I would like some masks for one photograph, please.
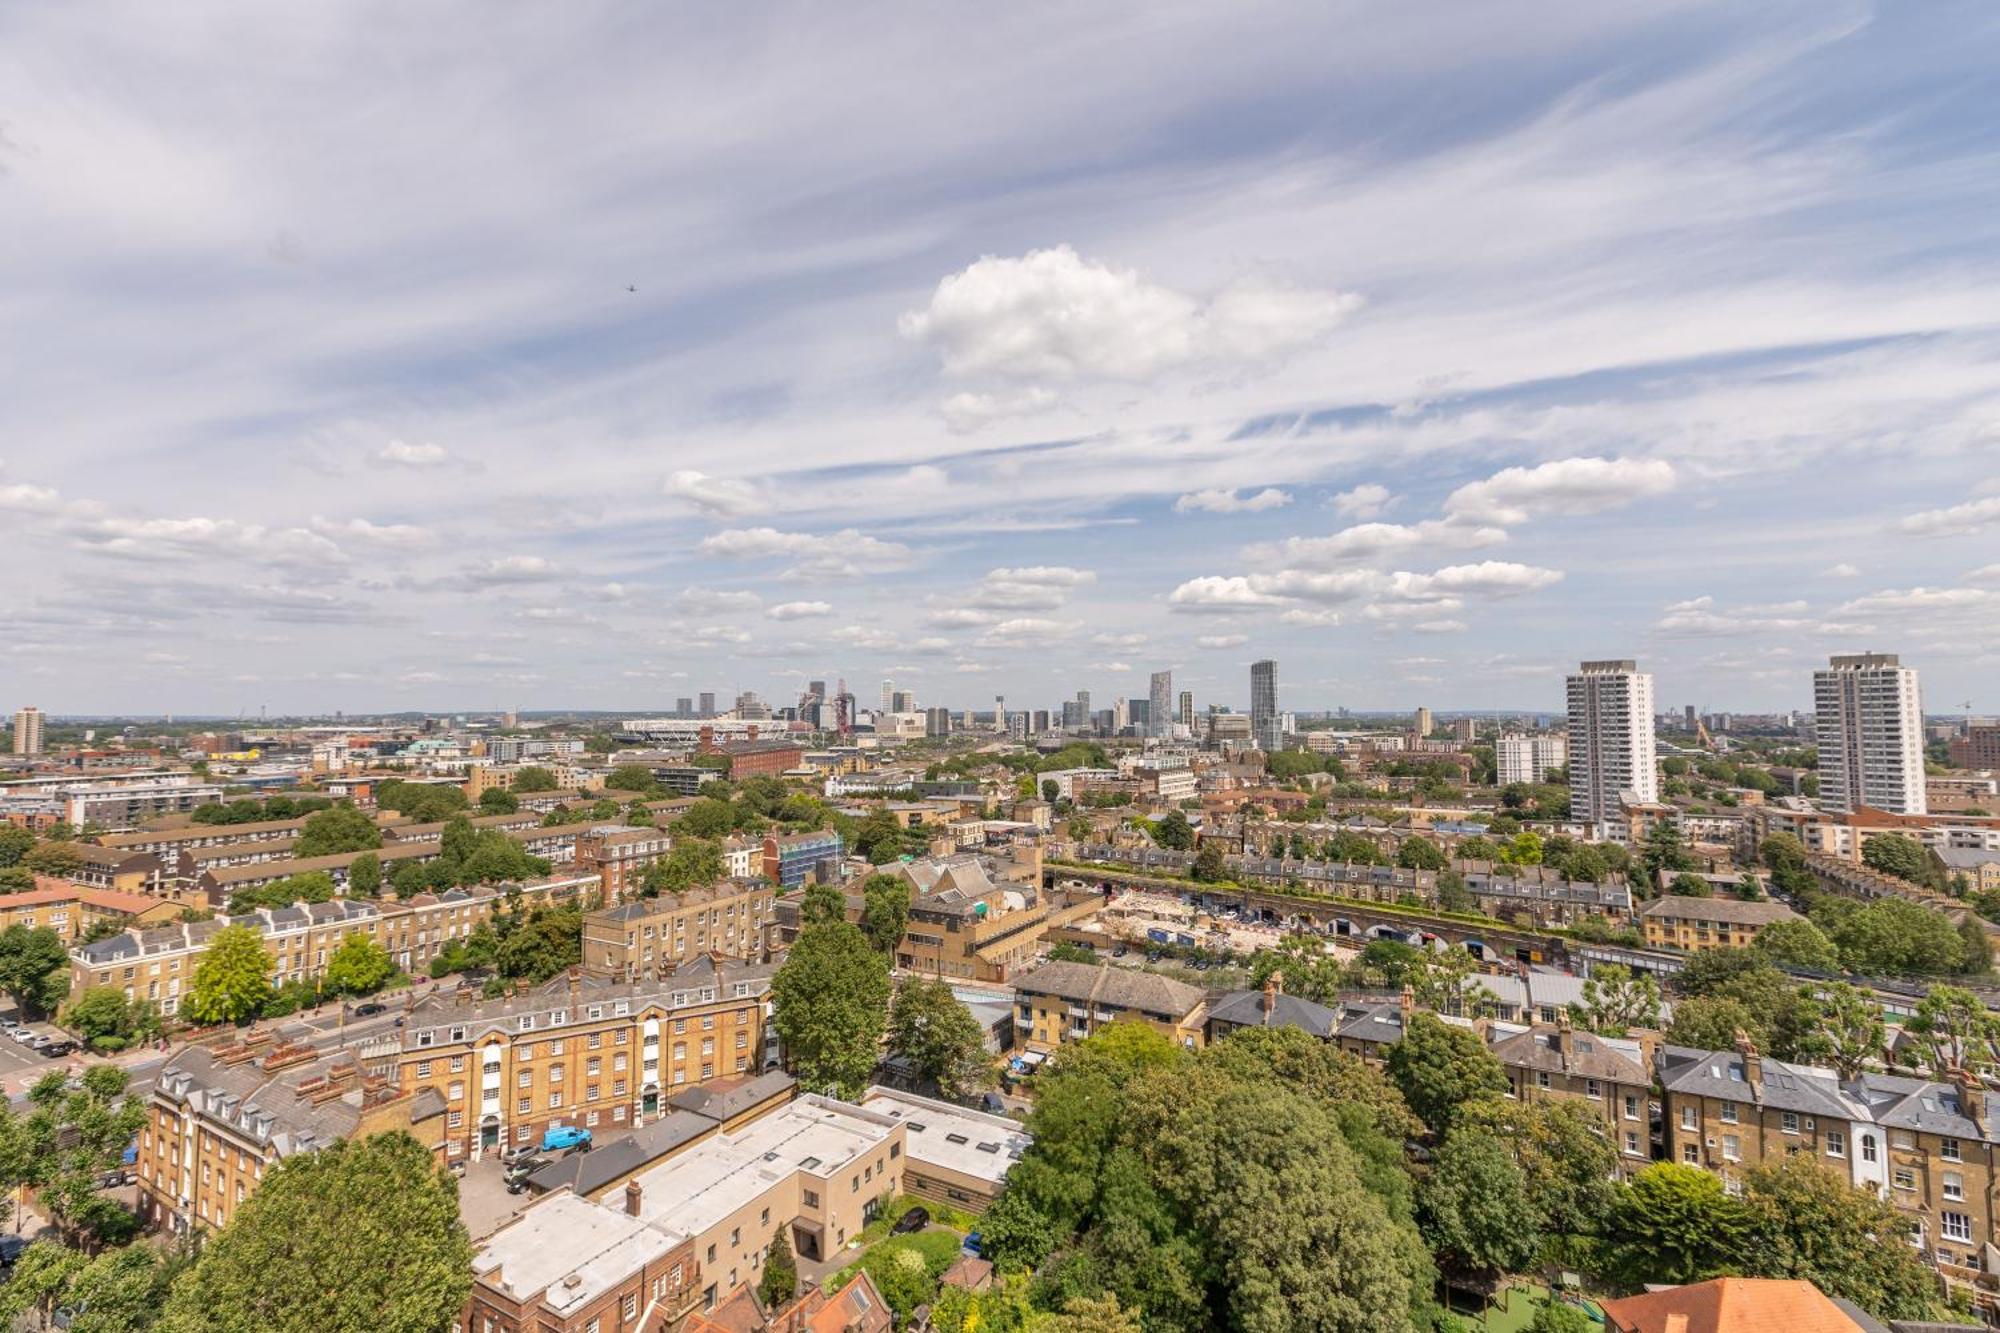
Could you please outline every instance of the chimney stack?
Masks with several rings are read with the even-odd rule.
[[[1406,1027],[1416,1008],[1414,990],[1412,986],[1406,984],[1402,989],[1400,997],[1400,1007]]]
[[[1735,1034],[1735,1045],[1743,1064],[1745,1081],[1750,1088],[1753,1101],[1761,1102],[1763,1085],[1761,1057],[1755,1045],[1745,1031],[1738,1029]]]
[[[643,1193],[640,1183],[635,1179],[628,1182],[625,1189],[625,1211],[629,1216],[638,1217],[641,1212]]]
[[[1574,1035],[1572,1021],[1568,1009],[1558,1011],[1556,1022],[1556,1034],[1555,1043],[1557,1051],[1563,1059],[1566,1069],[1569,1059],[1574,1055]]]
[[[1264,984],[1261,1005],[1267,1026],[1275,1010],[1277,997],[1283,993],[1283,977],[1281,971],[1271,973]]]
[[[1953,1069],[1948,1077],[1956,1084],[1961,1112],[1980,1126],[1982,1135],[1984,1131],[1984,1087],[1976,1075],[1962,1068]]]

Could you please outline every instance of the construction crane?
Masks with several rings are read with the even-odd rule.
[[[1713,736],[1709,731],[1702,716],[1698,714],[1696,718],[1696,738],[1699,745],[1712,752],[1717,749]]]

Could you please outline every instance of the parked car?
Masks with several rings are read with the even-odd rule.
[[[504,1165],[511,1167],[514,1163],[527,1160],[534,1159],[539,1155],[540,1149],[530,1144],[525,1144],[503,1151],[500,1155],[500,1159]]]
[[[976,1230],[966,1234],[962,1246],[963,1250],[976,1256],[981,1256],[982,1233]]]
[[[524,1193],[529,1188],[528,1181],[532,1174],[547,1164],[547,1159],[532,1155],[527,1157],[518,1159],[508,1164],[503,1176],[507,1191],[511,1194]]]
[[[379,1002],[370,1002],[357,1006],[353,1011],[353,1016],[357,1018],[363,1018],[375,1016],[387,1012],[387,1005]]]
[[[33,1029],[23,1026],[15,1029],[9,1035],[19,1043],[26,1044],[32,1041],[34,1037],[38,1035]]]
[[[581,1147],[587,1149],[592,1137],[589,1129],[567,1126],[555,1126],[545,1131],[541,1144],[541,1151],[545,1153],[565,1151]]]
[[[41,1051],[56,1043],[57,1038],[45,1033],[36,1033],[31,1035],[25,1044],[32,1050]]]
[[[930,1224],[931,1217],[927,1209],[919,1206],[908,1210],[899,1218],[892,1228],[892,1234],[902,1235],[921,1231]]]
[[[58,1039],[38,1048],[43,1057],[51,1059],[65,1057],[75,1053],[79,1048],[77,1043],[71,1040]]]
[[[20,1257],[30,1243],[27,1238],[16,1235],[0,1235],[0,1266],[11,1267]]]

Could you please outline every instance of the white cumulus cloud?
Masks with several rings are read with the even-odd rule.
[[[820,617],[831,615],[834,609],[831,604],[823,601],[794,601],[772,605],[765,613],[769,619],[783,621]]]
[[[1240,496],[1232,488],[1212,488],[1180,495],[1173,507],[1176,513],[1207,512],[1223,513],[1256,512],[1281,507],[1291,503],[1292,495],[1272,486],[1251,494]]]
[[[1137,272],[1085,259],[1066,244],[1016,257],[986,256],[941,280],[924,308],[903,313],[898,324],[903,337],[934,347],[946,372],[956,376],[992,375],[1041,380],[1093,379],[1146,381],[1169,369],[1199,361],[1256,362],[1321,338],[1360,303],[1360,298],[1344,293],[1244,284],[1227,289],[1208,302],[1142,279]]]
[[[765,498],[756,485],[745,480],[715,477],[697,470],[679,470],[670,475],[662,489],[666,495],[686,501],[702,512],[714,517],[735,518],[759,511],[766,507]]]
[[[1672,466],[1663,460],[1580,457],[1553,461],[1532,467],[1510,467],[1484,480],[1461,486],[1447,498],[1443,507],[1447,515],[1474,522],[1513,526],[1543,515],[1584,515],[1614,508],[1671,490],[1676,480]]]

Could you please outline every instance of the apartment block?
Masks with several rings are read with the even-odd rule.
[[[1814,672],[1815,729],[1821,804],[1833,811],[1852,811],[1867,808],[1901,814],[1925,814],[1923,709],[1916,670],[1901,665],[1896,654],[1867,653],[1832,657],[1828,668]]]
[[[844,850],[842,835],[830,830],[787,835],[767,834],[764,840],[762,873],[770,882],[788,890],[812,881],[823,881],[835,875]]]
[[[660,829],[620,824],[590,826],[576,833],[572,865],[580,872],[596,872],[600,877],[603,902],[618,902],[639,891],[641,878],[649,867],[666,856],[671,846],[671,838]]]
[[[584,969],[591,976],[629,980],[653,976],[709,954],[746,958],[755,957],[765,945],[767,928],[775,921],[776,888],[763,879],[731,879],[678,893],[666,893],[595,910],[585,914],[582,931]]]
[[[1500,785],[1525,784],[1544,783],[1550,770],[1562,767],[1567,761],[1567,740],[1561,735],[1506,735],[1495,740],[1496,777]]]
[[[1633,660],[1583,661],[1578,672],[1567,676],[1567,755],[1571,792],[1571,818],[1600,828],[1617,820],[1625,801],[1656,802],[1659,797],[1653,715],[1653,677],[1638,671]]]
[[[621,1128],[646,1123],[662,1113],[663,1099],[690,1086],[759,1071],[776,1056],[767,1046],[765,997],[775,965],[720,961],[693,965],[665,978],[618,983],[573,974],[533,991],[491,1000],[433,994],[409,1010],[394,1057],[400,1085],[437,1091],[447,1108],[446,1149],[452,1157],[471,1157],[537,1139],[552,1125]]]
[[[17,924],[31,929],[50,928],[69,946],[102,924],[147,927],[177,919],[183,909],[179,905],[156,898],[79,886],[65,881],[41,877],[35,889],[0,897],[0,930]]]
[[[247,926],[258,931],[272,960],[271,984],[312,980],[322,973],[328,957],[347,936],[357,934],[377,941],[406,973],[424,970],[449,941],[462,939],[511,901],[527,904],[573,899],[581,891],[594,891],[596,879],[552,879],[524,885],[478,886],[398,900],[336,900],[138,929],[71,948],[71,993],[93,986],[116,986],[129,998],[155,1002],[164,1015],[174,1015],[211,936],[228,925]]]
[[[149,1098],[149,1116],[137,1139],[137,1210],[144,1224],[176,1233],[225,1227],[270,1169],[285,1159],[335,1142],[387,1131],[405,1131],[433,1150],[441,1150],[445,1105],[432,1093],[398,1087],[386,1080],[364,1074],[352,1053],[323,1056],[309,1045],[276,1044],[266,1032],[222,1047],[191,1046],[174,1055],[161,1070]]]
[[[1802,919],[1794,910],[1777,901],[1748,902],[1733,898],[1668,895],[1648,902],[1640,910],[1641,923],[1648,947],[1697,951],[1705,949],[1749,947],[1763,928],[1774,923]]]
[[[1206,993],[1202,989],[1156,975],[1099,964],[1050,961],[1016,979],[1016,1048],[1041,1056],[1067,1043],[1083,1040],[1114,1021],[1144,1022],[1184,1046],[1194,1048],[1203,1045],[1207,1013]]]
[[[910,881],[911,904],[903,938],[896,948],[897,967],[930,976],[1004,983],[1021,968],[1029,966],[1044,952],[1049,931],[1090,919],[1102,908],[1102,896],[1092,892],[1069,894],[1042,888],[1036,881],[994,881],[981,857],[967,855],[903,862],[892,871]]]

